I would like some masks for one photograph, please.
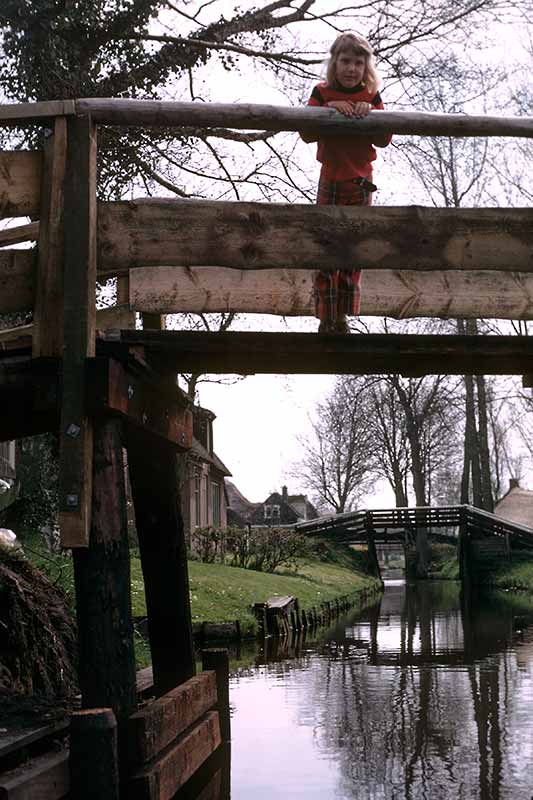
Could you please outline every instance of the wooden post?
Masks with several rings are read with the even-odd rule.
[[[92,485],[92,427],[85,413],[85,359],[95,353],[96,278],[96,129],[89,117],[69,118],[68,125],[67,165],[65,186],[64,237],[65,242],[63,383],[60,434],[59,518],[61,533],[61,542],[64,547],[87,547],[89,538]]]
[[[190,604],[187,557],[176,467],[176,449],[166,441],[130,430],[128,445],[128,463],[137,530],[145,584],[145,591],[155,690],[158,696],[168,692],[195,674],[195,663]]]
[[[72,713],[70,725],[70,768],[71,784],[69,796],[78,800],[95,800],[100,797],[109,800],[119,800],[119,780],[117,750],[117,723],[111,708],[95,708]]]
[[[79,673],[83,708],[111,707],[120,723],[136,708],[136,680],[131,609],[129,548],[128,544],[122,432],[122,422],[109,418],[95,423],[94,493],[89,548],[77,549],[73,552],[79,647]]]
[[[375,543],[374,534],[374,529],[372,525],[372,518],[370,513],[366,511],[366,516],[365,525],[367,533],[368,553],[370,565],[374,575],[380,580],[382,579]]]
[[[45,143],[41,193],[41,202],[38,247],[38,265],[34,304],[33,357],[61,357],[63,347],[63,197],[67,150],[67,123],[65,117],[56,117],[54,124],[54,133]]]
[[[221,735],[223,743],[228,743],[231,739],[230,707],[229,700],[229,658],[228,651],[224,649],[212,648],[202,650],[202,670],[214,670],[216,674],[217,692],[217,708],[219,715]]]

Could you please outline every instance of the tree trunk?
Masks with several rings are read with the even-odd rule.
[[[476,376],[479,428],[479,443],[481,475],[481,481],[484,503],[483,508],[492,513],[494,509],[494,503],[492,489],[489,446],[488,433],[488,422],[486,388],[485,380],[484,376]]]

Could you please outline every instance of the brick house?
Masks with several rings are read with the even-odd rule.
[[[260,526],[292,525],[318,516],[315,508],[303,494],[289,495],[287,487],[283,485],[281,493],[273,492],[261,503],[250,503],[228,480],[227,484],[229,504],[228,516],[232,523],[241,526],[247,525]]]
[[[228,501],[225,486],[225,478],[232,475],[213,450],[213,422],[216,414],[199,406],[193,406],[193,445],[186,457],[185,474],[181,491],[182,508],[185,530],[188,535],[196,527],[214,526],[223,528],[227,526],[227,511]]]

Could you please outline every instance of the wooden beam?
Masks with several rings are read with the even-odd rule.
[[[39,222],[32,222],[32,223],[6,228],[0,230],[0,247],[9,246],[30,241],[36,241],[39,236]]]
[[[98,331],[102,331],[114,329],[135,329],[135,312],[130,310],[129,306],[118,307],[114,306],[96,310],[96,323]],[[12,328],[0,330],[0,344],[27,337],[31,340],[34,335],[34,325],[31,323]]]
[[[146,433],[159,437],[173,444],[180,450],[186,450],[192,448],[193,434],[193,424],[192,411],[181,401],[177,386],[168,386],[152,376],[144,376],[129,371],[114,359],[105,357],[99,357],[94,359],[89,359],[87,365],[87,409],[90,414],[112,413],[120,415],[125,422]]]
[[[134,775],[130,782],[130,796],[136,800],[170,800],[175,794],[221,744],[221,740],[218,716],[218,712],[209,712],[202,721],[174,745],[170,747],[152,764]]]
[[[41,194],[40,225],[38,255],[38,266],[34,308],[33,353],[35,357],[44,356],[61,357],[63,348],[63,251],[64,247],[63,228],[64,185],[67,150],[67,126],[65,117],[58,117],[55,121],[53,134],[45,144],[43,176]]]
[[[294,131],[312,130],[324,134],[357,134],[366,135],[387,132],[406,135],[453,136],[510,136],[533,137],[533,117],[508,117],[420,112],[406,112],[374,111],[363,119],[348,118],[333,109],[302,107],[285,107],[255,104],[229,104],[120,99],[116,98],[77,99],[76,106],[78,114],[92,114],[94,121],[116,125],[154,126],[232,127],[257,130]]]
[[[176,461],[176,448],[163,440],[152,439],[147,447],[146,436],[129,427],[128,464],[145,587],[146,602],[155,691],[159,697],[195,675],[195,663],[191,616],[187,556]],[[175,374],[168,377],[175,384]],[[160,337],[166,332],[153,332]]]
[[[147,705],[131,716],[128,722],[128,734],[130,757],[130,763],[139,767],[158,755],[169,744],[210,710],[217,703],[217,686],[215,672],[209,671],[194,677]]]
[[[69,754],[66,749],[59,752],[50,753],[32,758],[31,761],[0,776],[0,800],[25,800],[30,798],[52,800],[59,800],[68,796],[70,784],[69,773]]]
[[[96,279],[96,129],[91,119],[80,117],[68,121],[68,148],[65,193],[64,237],[65,245],[63,393],[60,436],[59,517],[62,547],[87,547],[89,538],[92,485],[92,430],[85,411],[85,359],[94,355],[95,341]]]
[[[76,114],[75,100],[59,100],[57,101],[45,101],[33,103],[5,104],[0,104],[0,125],[3,125],[32,122],[45,123],[52,118]]]
[[[36,250],[0,250],[0,314],[14,313],[32,310],[34,302],[34,269]]]
[[[130,306],[137,311],[168,314],[184,312],[200,313],[227,312],[271,314],[286,316],[314,316],[314,270],[240,270],[222,267],[160,267],[135,269],[130,272]],[[533,273],[474,271],[444,271],[427,272],[407,270],[364,270],[361,281],[361,316],[385,316],[399,319],[420,317],[463,318],[533,319]]]
[[[40,206],[40,198],[42,155],[39,151],[0,151],[0,218],[38,215]]]
[[[27,357],[15,359],[15,363],[9,364],[3,358],[0,367],[0,402],[2,410],[0,417],[0,441],[15,439],[51,431],[57,431],[59,426],[59,363],[52,359],[31,359],[31,341]],[[4,348],[0,342],[0,351]]]
[[[157,266],[217,266],[244,269],[284,268],[333,270],[341,268],[350,269],[472,270],[533,271],[533,211],[529,209],[439,209],[416,207],[386,207],[328,206],[158,199],[124,202],[100,203],[98,207],[98,253],[99,275],[119,274],[130,268]]]
[[[485,374],[520,375],[530,373],[533,362],[533,336],[469,336],[447,335],[363,334],[341,335],[335,334],[222,332],[160,331],[123,331],[120,335],[112,334],[115,344],[120,340],[127,347],[142,344],[165,359],[169,370],[252,374],[402,374],[416,369],[418,374]]]
[[[89,547],[75,549],[73,553],[79,652],[78,669],[83,708],[112,708],[120,726],[136,708],[136,683],[131,598],[130,564],[127,522],[124,453],[122,423],[119,419],[108,418],[94,422],[94,489]]]

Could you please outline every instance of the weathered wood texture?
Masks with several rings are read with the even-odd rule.
[[[120,724],[136,709],[136,682],[131,609],[130,568],[126,506],[125,471],[121,422],[113,418],[95,422],[94,490],[89,548],[76,548],[73,552],[79,649],[79,676],[83,708],[111,708]]]
[[[9,246],[30,241],[37,241],[39,234],[39,222],[32,222],[32,223],[0,229],[0,247]]]
[[[64,185],[67,150],[67,126],[65,117],[58,117],[55,121],[53,134],[46,143],[44,151],[44,162],[41,198],[38,262],[34,308],[33,353],[35,357],[44,356],[61,357],[63,349],[63,211]]]
[[[206,313],[213,312],[265,313],[286,316],[314,315],[314,270],[240,270],[221,267],[162,267],[131,270],[130,275],[130,305],[135,310],[170,314],[182,312]],[[419,317],[533,319],[533,274],[480,271],[444,271],[427,272],[407,270],[364,270],[361,279],[361,316],[386,316],[399,319]]]
[[[6,250],[0,251],[0,314],[32,310],[34,302],[34,267],[36,251],[32,250]]]
[[[77,800],[94,800],[99,797],[107,800],[119,800],[119,778],[117,744],[117,722],[111,708],[94,708],[73,713],[71,717],[70,736],[70,758],[71,796]]]
[[[203,720],[186,735],[170,748],[151,765],[134,776],[131,780],[128,795],[131,800],[170,800],[174,795],[221,744],[219,721],[217,712],[209,712]]]
[[[64,301],[63,397],[60,435],[59,518],[62,546],[67,547],[87,547],[90,524],[92,465],[92,428],[85,412],[85,358],[94,355],[95,340],[96,284],[96,130],[91,120],[86,118],[69,119],[67,136],[68,140],[65,192],[64,237],[65,244]]]
[[[56,101],[43,101],[34,103],[4,104],[0,104],[0,125],[15,124],[18,122],[25,122],[34,121],[43,123],[50,119],[60,116],[73,115],[76,113],[75,100],[58,100]]]
[[[38,215],[40,207],[40,197],[42,158],[42,153],[35,151],[0,151],[0,218]],[[0,106],[0,120],[1,116],[2,105]]]
[[[416,375],[433,374],[529,374],[533,360],[533,337],[513,336],[408,335],[396,334],[321,335],[304,333],[271,333],[163,331],[125,331],[119,336],[124,345],[145,344],[166,358],[168,370],[252,374],[256,373],[303,374],[402,374]]]
[[[217,648],[207,648],[202,651],[202,668],[206,675],[214,674],[216,681],[216,699],[220,725],[221,736],[224,743],[229,743],[231,739],[230,703],[229,696],[229,654],[227,649]]]
[[[50,753],[34,758],[30,762],[0,776],[0,800],[60,800],[68,795],[70,783],[69,778],[68,751],[64,750],[58,753]]]
[[[193,436],[193,426],[192,411],[180,398],[175,386],[162,385],[158,380],[149,375],[142,376],[129,371],[114,359],[103,356],[88,360],[87,367],[88,411],[92,414],[112,413],[121,415],[122,419],[129,424],[172,443],[182,450],[187,450],[192,446]]]
[[[533,211],[529,209],[439,209],[416,207],[386,207],[326,206],[161,199],[148,199],[126,202],[100,203],[98,207],[98,264],[101,275],[119,273],[133,267],[166,266],[217,266],[244,269],[287,268],[296,269],[335,269],[492,270],[533,271]]]
[[[236,128],[287,131],[311,130],[326,133],[359,134],[364,135],[388,132],[399,134],[412,134],[436,136],[508,136],[533,137],[533,117],[468,116],[463,114],[442,114],[423,112],[406,112],[374,111],[365,119],[353,119],[345,117],[333,109],[301,107],[287,107],[253,104],[229,104],[96,98],[92,99],[77,99],[76,106],[78,113],[91,114],[96,121],[115,125],[188,126],[201,127],[224,126]]]
[[[130,428],[128,442],[128,464],[145,587],[146,602],[155,691],[159,697],[194,676],[195,669],[186,545],[181,511],[176,463],[176,448],[163,440],[151,439],[148,444],[146,435]],[[168,378],[175,387],[175,375]],[[166,332],[153,332],[160,337]]]
[[[141,710],[132,715],[128,721],[128,734],[130,757],[130,763],[139,766],[146,763],[156,756],[168,745],[214,706],[217,701],[217,688],[215,672],[209,671],[192,678],[163,696],[150,703]]]

